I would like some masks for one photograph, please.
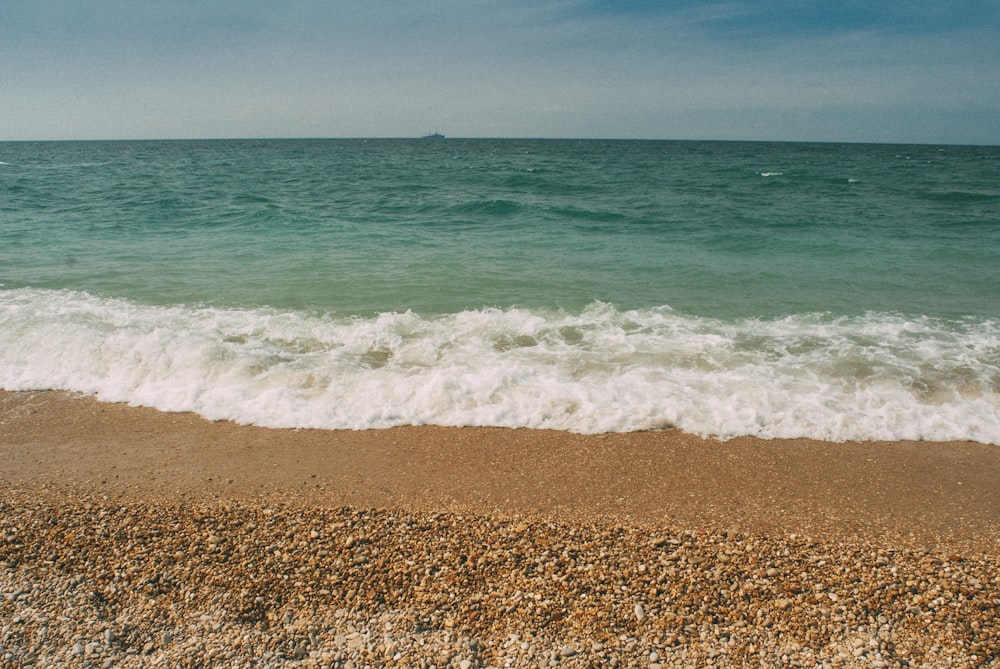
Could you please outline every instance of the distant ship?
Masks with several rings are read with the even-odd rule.
[[[444,139],[445,137],[444,135],[436,132],[435,133],[423,136],[422,139]]]

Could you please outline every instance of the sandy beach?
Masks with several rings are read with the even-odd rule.
[[[0,394],[0,507],[3,511],[0,666],[513,666],[989,666],[1000,662],[1000,449],[992,444],[919,442],[833,443],[805,440],[709,440],[675,431],[590,435],[527,430],[421,427],[366,431],[270,430],[115,404],[53,392]]]

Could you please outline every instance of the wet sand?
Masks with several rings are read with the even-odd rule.
[[[994,552],[1000,525],[1000,446],[971,443],[888,442],[874,443],[832,443],[810,440],[765,440],[744,438],[721,442],[673,431],[594,435],[513,429],[414,427],[364,431],[275,430],[206,421],[192,414],[170,414],[59,393],[5,393],[0,393],[0,480],[49,486],[82,485],[100,493],[144,500],[281,499],[328,506],[397,507],[489,513],[535,512],[577,519],[608,519],[686,528],[708,528],[772,534],[798,533],[819,538],[884,537],[895,545],[930,547],[941,544]]]

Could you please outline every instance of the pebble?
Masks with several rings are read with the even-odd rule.
[[[83,491],[39,492],[3,485],[0,498],[0,666],[185,667],[201,666],[404,667],[436,668],[778,666],[894,667],[984,666],[1000,657],[1000,571],[996,554],[960,555],[941,549],[895,548],[878,539],[834,544],[798,536],[769,536],[608,523],[563,521],[556,518],[442,513],[224,502],[214,505],[149,504],[102,498]]]

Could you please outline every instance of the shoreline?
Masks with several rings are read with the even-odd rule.
[[[808,441],[706,440],[676,432],[589,436],[521,430],[427,427],[346,433],[252,428],[55,393],[0,393],[0,666],[137,667],[157,666],[498,668],[503,667],[835,667],[992,666],[1000,662],[999,456],[994,445],[914,443],[834,444]]]
[[[968,442],[834,442],[740,438],[722,442],[674,431],[591,435],[523,429],[491,428],[407,427],[364,431],[280,430],[208,421],[190,413],[171,414],[59,392],[0,392],[0,480],[10,484],[57,487],[74,485],[103,495],[143,501],[284,500],[316,506],[399,507],[430,511],[551,515],[572,520],[601,520],[696,529],[701,528],[773,535],[795,534],[837,540],[878,536],[895,546],[923,548],[938,544],[996,553],[1000,535],[1000,447]]]

